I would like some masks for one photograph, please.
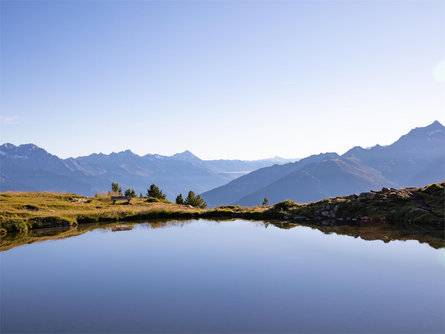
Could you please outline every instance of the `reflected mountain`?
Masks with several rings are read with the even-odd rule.
[[[308,228],[320,231],[325,234],[332,234],[343,235],[370,241],[380,240],[386,243],[393,241],[401,241],[416,240],[420,243],[426,243],[431,247],[436,249],[445,248],[445,236],[442,229],[433,230],[429,229],[422,229],[421,227],[408,224],[394,226],[387,223],[363,223],[358,226],[350,226],[346,225],[338,226],[321,226],[309,223],[305,224],[296,224],[283,221],[247,221],[251,223],[255,222],[258,226],[266,228],[274,227],[282,229],[292,229],[297,227]],[[101,230],[105,233],[110,232],[121,232],[130,231],[134,228],[136,224],[141,228],[147,229],[170,228],[181,228],[198,220],[193,219],[191,220],[161,220],[146,222],[118,223],[101,223],[83,224],[71,227],[66,227],[44,228],[32,230],[26,233],[8,233],[7,235],[0,237],[0,251],[5,251],[20,246],[37,242],[62,239],[78,236],[90,231],[97,230]],[[212,220],[213,222],[238,221],[242,222],[248,220],[229,219],[225,220]]]

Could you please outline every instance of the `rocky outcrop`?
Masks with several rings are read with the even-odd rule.
[[[356,224],[385,222],[398,223],[410,223],[427,225],[444,228],[444,183],[439,184],[435,183],[425,187],[410,187],[401,189],[383,188],[379,191],[372,191],[329,199],[307,204],[292,204],[288,201],[276,204],[272,210],[285,216],[290,220],[301,222],[306,221],[316,222],[322,225],[331,226],[346,224]]]

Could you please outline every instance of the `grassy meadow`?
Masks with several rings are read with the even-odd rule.
[[[132,198],[130,203],[124,200],[113,203],[109,195],[104,195],[92,197],[87,197],[74,194],[42,192],[5,192],[0,194],[0,230],[4,232],[9,231],[22,231],[42,227],[67,226],[84,223],[103,222],[109,222],[161,218],[188,218],[213,215],[222,216],[233,213],[262,212],[263,208],[232,208],[222,207],[212,210],[208,210],[182,205],[175,204],[168,201],[149,198]]]

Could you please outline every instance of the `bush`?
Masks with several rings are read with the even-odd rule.
[[[158,198],[152,197],[151,197],[147,197],[146,202],[151,203],[158,202],[162,202],[165,201]]]
[[[286,200],[281,202],[280,202],[274,205],[273,208],[279,210],[288,210],[291,208],[297,207],[298,205],[298,204],[290,200]]]
[[[444,189],[445,188],[441,185],[436,183],[434,183],[425,187],[423,191],[429,194],[440,194]]]

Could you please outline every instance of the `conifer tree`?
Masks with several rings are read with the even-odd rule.
[[[182,194],[179,194],[176,198],[176,204],[182,204],[180,205],[184,204],[184,200],[183,199]]]
[[[200,195],[195,196],[194,192],[193,191],[189,191],[188,195],[184,202],[184,204],[189,205],[195,207],[202,208],[206,208],[207,206],[207,205],[204,200],[200,197]]]
[[[154,184],[153,183],[147,191],[147,196],[150,197],[151,197],[164,200],[166,199],[166,195]]]
[[[130,196],[134,198],[135,196],[136,198],[136,194],[134,190],[132,189],[127,189],[125,192],[125,196]]]
[[[122,195],[122,191],[121,187],[119,187],[118,183],[112,182],[111,188],[112,192],[117,193],[121,195]]]

